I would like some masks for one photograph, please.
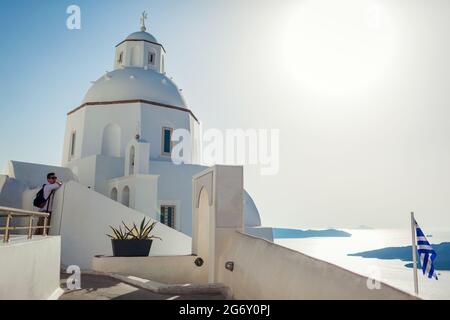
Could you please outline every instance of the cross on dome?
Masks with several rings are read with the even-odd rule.
[[[144,32],[146,31],[145,21],[148,17],[148,15],[146,11],[145,10],[142,14],[140,19],[141,23],[141,31]]]

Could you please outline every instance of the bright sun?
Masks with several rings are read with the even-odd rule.
[[[353,0],[343,6],[341,1],[319,1],[300,3],[297,9],[291,12],[285,28],[283,45],[285,67],[296,80],[296,84],[315,92],[340,95],[362,91],[366,88],[383,79],[392,63],[395,52],[395,36],[384,8],[364,1]]]

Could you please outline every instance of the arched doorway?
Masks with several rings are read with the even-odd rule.
[[[214,274],[214,248],[215,244],[214,235],[213,220],[214,218],[210,209],[209,195],[206,187],[200,191],[198,206],[197,220],[198,226],[197,240],[197,252],[199,256],[203,259],[206,266],[208,266],[208,278],[213,280]]]
[[[203,257],[204,257],[206,262],[209,251],[210,235],[209,237],[210,229],[210,218],[211,220],[209,209],[209,200],[208,191],[204,187],[200,193],[199,199],[198,214],[198,222],[199,220],[198,229],[198,254]]]

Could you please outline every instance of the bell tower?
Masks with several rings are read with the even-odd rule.
[[[164,62],[165,51],[163,46],[157,41],[155,37],[146,31],[147,29],[144,21],[147,19],[147,13],[144,11],[141,17],[141,25],[140,29],[141,31],[130,34],[127,38],[116,46],[116,49],[114,65],[114,69],[117,69],[125,67],[136,67],[153,70],[161,73],[165,73]]]

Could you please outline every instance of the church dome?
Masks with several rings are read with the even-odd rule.
[[[129,35],[126,39],[127,40],[136,40],[147,41],[155,43],[158,43],[157,39],[152,35],[151,34],[144,31],[138,31],[140,32],[135,32]]]
[[[186,108],[186,103],[180,91],[173,81],[168,78],[163,74],[155,71],[156,70],[136,67],[123,67],[107,73],[95,82],[88,91],[82,103],[93,103],[119,101],[134,100],[144,100],[179,107]]]

